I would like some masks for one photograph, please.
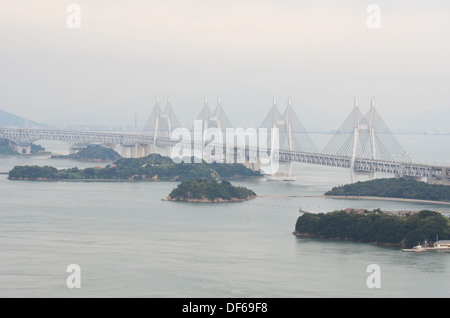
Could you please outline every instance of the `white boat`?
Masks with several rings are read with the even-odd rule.
[[[418,253],[421,252],[425,252],[426,250],[425,248],[420,245],[416,245],[418,246],[415,246],[411,249],[402,249],[402,251],[407,252],[414,252]]]

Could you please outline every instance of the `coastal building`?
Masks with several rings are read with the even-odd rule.
[[[440,240],[436,242],[434,244],[435,249],[436,248],[450,248],[450,240]]]

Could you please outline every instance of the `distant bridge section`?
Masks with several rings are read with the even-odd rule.
[[[156,146],[170,148],[180,143],[179,141],[164,137],[155,138],[151,135],[129,134],[106,132],[90,132],[51,130],[11,128],[0,128],[0,138],[5,138],[15,142],[22,147],[26,147],[39,140],[52,140],[65,142],[71,144],[87,144],[94,143],[106,145],[119,145],[123,147],[133,146],[145,150],[144,154],[140,153],[138,148],[132,153],[134,157],[139,157],[150,154],[149,148],[156,142]],[[450,184],[450,167],[446,167],[409,163],[404,163],[381,160],[369,159],[360,159],[356,158],[353,164],[356,171],[375,173],[384,173],[393,174],[397,177],[401,177],[418,179],[427,178],[429,183],[442,184]],[[285,150],[278,150],[277,159],[282,162],[295,162],[350,169],[352,165],[352,158],[343,156]],[[183,146],[201,149],[202,145],[191,142]],[[258,149],[250,149],[246,146],[245,151],[258,151]],[[225,145],[223,149],[224,155],[229,148]],[[272,152],[268,148],[267,152]]]
[[[59,130],[27,129],[11,128],[0,128],[0,137],[5,138],[14,142],[18,145],[18,149],[24,150],[24,153],[30,153],[31,144],[39,140],[61,141],[72,145],[73,149],[82,148],[90,144],[100,144],[114,149],[116,145],[122,146],[122,153],[125,158],[128,154],[123,151],[132,148],[132,157],[134,157],[151,154],[148,146],[154,144],[154,140],[153,136],[120,133],[102,132],[71,131]],[[143,150],[145,153],[141,154]]]
[[[249,154],[258,153],[257,158],[267,158],[268,154],[278,161],[287,164],[288,178],[292,175],[292,163],[296,162],[349,169],[353,180],[355,171],[372,174],[381,173],[393,174],[397,177],[420,179],[426,178],[429,183],[444,184],[450,185],[450,167],[436,166],[412,163],[385,123],[375,109],[375,100],[372,99],[371,108],[365,117],[361,114],[356,98],[353,111],[322,152],[317,149],[292,108],[290,97],[284,114],[279,113],[275,98],[272,108],[259,128],[278,128],[279,150],[272,152],[275,136],[268,135],[265,143],[265,153],[258,154],[260,150],[251,148],[247,145],[239,148],[229,145],[223,145],[223,153],[225,159],[227,151],[244,151],[248,160]],[[114,149],[120,145],[123,156],[137,158],[148,155],[157,149],[165,149],[169,152],[176,145],[180,146],[180,141],[171,139],[171,132],[180,126],[172,108],[170,99],[168,99],[166,108],[162,112],[157,98],[155,106],[144,129],[141,134],[130,134],[124,133],[11,128],[0,128],[0,137],[15,142],[18,153],[30,153],[31,144],[39,140],[54,140],[69,143],[73,151],[94,143]],[[233,128],[224,111],[219,97],[215,111],[210,111],[206,97],[205,104],[198,118],[203,121],[202,134],[210,127],[216,127],[224,134],[226,128]],[[205,146],[204,142],[190,141],[184,143],[183,147],[203,150]],[[258,163],[252,167],[257,169]]]

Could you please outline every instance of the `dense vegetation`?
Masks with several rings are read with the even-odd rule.
[[[24,128],[41,127],[45,127],[46,125],[38,123],[10,113],[2,110],[0,108],[0,127],[15,127]]]
[[[450,186],[440,185],[434,185],[423,182],[401,178],[398,179],[390,178],[388,179],[378,179],[362,182],[358,182],[337,187],[325,193],[325,195],[346,196],[368,196],[387,197],[413,199],[443,201],[450,201]]]
[[[0,155],[17,155],[18,153],[13,150],[10,145],[10,141],[6,139],[0,138]]]
[[[103,168],[92,168],[80,169],[76,168],[60,170],[49,167],[25,166],[16,166],[9,174],[10,180],[125,180],[148,181],[154,180],[171,181],[183,181],[204,178],[210,180],[232,179],[256,176],[260,176],[260,173],[247,168],[240,164],[218,164],[196,163],[185,163],[175,164],[170,158],[161,156],[156,153],[146,157],[137,159],[129,159],[123,158]]]
[[[384,214],[380,211],[375,211],[363,214],[354,212],[341,211],[337,211],[329,213],[312,214],[308,213],[302,215],[297,220],[294,233],[299,236],[305,236],[321,238],[328,238],[366,242],[376,243],[377,244],[404,247],[411,247],[426,240],[431,241],[435,241],[437,234],[440,239],[450,239],[450,223],[448,218],[437,212],[423,210],[418,213],[404,217]]]
[[[18,155],[19,153],[13,150],[12,146],[12,142],[6,139],[2,138],[0,138],[0,155]],[[39,145],[32,144],[31,147],[31,154],[35,154],[38,153],[46,151],[44,150],[46,149]]]
[[[31,147],[31,152],[30,150],[31,154],[39,153],[44,152],[45,152],[45,148],[40,145],[32,144]]]
[[[230,183],[226,181],[218,182],[215,180],[200,179],[198,180],[185,181],[178,185],[169,195],[168,200],[183,201],[191,201],[218,202],[241,201],[250,199],[256,196],[254,192],[244,187],[239,187],[231,185]]]
[[[84,162],[114,162],[122,157],[115,151],[109,148],[106,148],[99,145],[91,145],[86,148],[76,153],[65,156],[52,156],[52,158],[65,159],[71,159]]]

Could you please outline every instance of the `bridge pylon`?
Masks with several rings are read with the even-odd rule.
[[[204,105],[201,111],[196,119],[202,121],[202,132],[203,136],[204,136],[208,128],[217,128],[221,139],[224,140],[223,138],[226,134],[226,128],[234,128],[223,109],[220,95],[218,98],[216,107],[213,112],[209,107],[208,101],[208,97],[205,95]]]
[[[352,183],[356,180],[355,175],[355,163],[357,159],[383,160],[390,162],[395,162],[412,163],[409,157],[400,145],[377,111],[375,105],[375,97],[372,98],[369,110],[364,117],[360,109],[358,100],[355,96],[353,110],[332,138],[323,151],[324,154],[350,158],[350,170]],[[369,177],[373,178],[376,176],[372,173]]]
[[[144,134],[148,134],[153,136],[153,153],[156,153],[157,139],[160,137],[171,138],[172,131],[177,128],[181,127],[181,126],[173,110],[171,102],[170,95],[167,99],[167,103],[164,111],[162,111],[159,103],[159,99],[157,96],[155,101],[155,105],[142,131]],[[148,152],[147,149],[149,145],[140,145],[137,147],[143,147],[146,153]],[[170,152],[170,149],[166,150]]]
[[[191,130],[194,136],[201,136],[202,143],[201,147],[200,154],[194,155],[195,156],[201,155],[204,160],[203,156],[209,156],[208,160],[212,160],[213,155],[218,157],[213,160],[224,160],[223,154],[208,154],[204,152],[209,148],[206,148],[206,144],[210,142],[215,143],[222,144],[226,143],[226,130],[233,127],[222,106],[222,101],[220,95],[217,99],[217,103],[216,107],[212,112],[209,106],[208,98],[206,95],[204,99],[204,104],[200,112],[196,118]]]
[[[287,101],[287,106],[283,114],[279,111],[276,98],[274,96],[273,101],[273,106],[260,126],[260,128],[264,128],[268,129],[268,136],[267,145],[271,148],[275,143],[276,136],[272,136],[271,129],[274,128],[278,129],[278,141],[279,149],[302,152],[318,153],[317,148],[296,114],[292,106],[292,100],[290,96]],[[296,179],[292,175],[293,161],[286,161],[285,163],[287,171],[287,178],[283,177],[281,179],[290,180]],[[276,179],[273,175],[271,179]]]

